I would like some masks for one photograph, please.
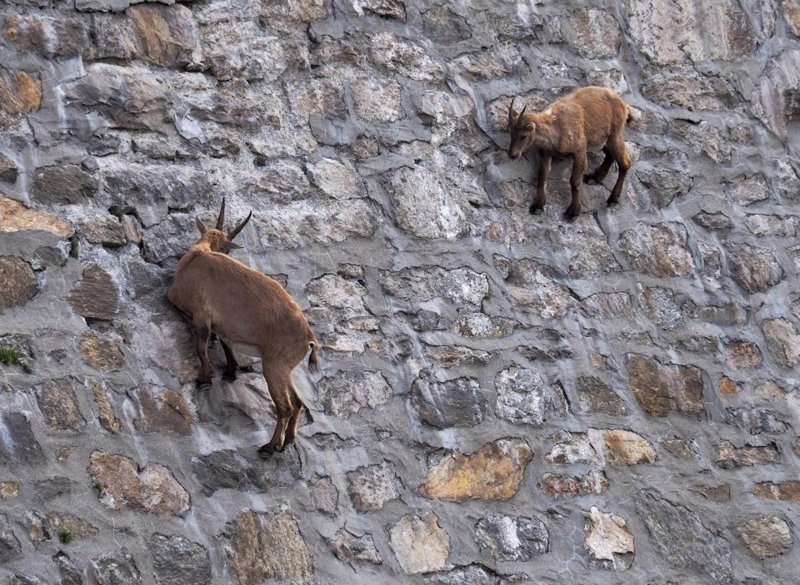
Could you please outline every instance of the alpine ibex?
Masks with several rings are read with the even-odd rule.
[[[308,410],[300,399],[292,382],[291,372],[311,348],[308,363],[310,371],[317,371],[317,340],[299,306],[277,281],[244,265],[222,252],[239,247],[231,241],[246,223],[250,216],[226,236],[221,230],[224,217],[224,206],[215,228],[209,230],[201,220],[196,220],[202,236],[180,260],[176,268],[174,281],[168,292],[168,299],[193,324],[200,369],[197,385],[202,388],[211,385],[213,374],[208,354],[208,342],[212,331],[223,341],[228,363],[226,374],[235,374],[236,367],[230,345],[262,359],[262,370],[277,411],[276,428],[270,441],[259,449],[259,453],[266,455],[282,450],[295,440],[300,416],[303,409]]]
[[[507,154],[513,159],[518,158],[523,152],[532,147],[538,149],[539,161],[537,193],[530,207],[530,213],[536,213],[542,210],[546,200],[545,188],[553,156],[570,156],[573,160],[572,172],[570,181],[572,200],[564,215],[569,220],[576,218],[581,212],[580,183],[599,183],[605,179],[613,161],[617,162],[619,171],[617,180],[607,201],[608,206],[617,204],[625,177],[632,164],[623,139],[625,124],[636,119],[630,107],[615,93],[605,88],[591,86],[579,89],[553,103],[540,113],[525,113],[525,107],[519,115],[513,109],[513,98],[508,113],[508,129],[511,136],[511,143]],[[591,174],[584,176],[587,166],[587,151],[604,150],[605,158],[598,168]]]

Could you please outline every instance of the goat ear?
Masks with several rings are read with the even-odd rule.
[[[226,202],[224,197],[222,200],[220,211],[217,220],[216,224],[215,229],[222,231],[224,226],[225,214],[225,208]]]
[[[243,249],[243,247],[233,242],[229,241],[225,241],[220,244],[220,248],[225,254],[235,249]]]
[[[196,224],[201,234],[201,235],[205,234],[208,229],[207,227],[199,217],[196,217]]]

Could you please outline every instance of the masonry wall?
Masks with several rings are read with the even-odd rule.
[[[797,121],[800,117],[800,8],[794,0],[429,1],[425,0],[206,0],[173,4],[114,0],[10,0],[0,11],[0,584],[387,583],[477,585],[516,583],[589,584],[778,584],[797,580],[799,531],[800,193]],[[304,364],[294,373],[316,419],[302,427],[296,446],[265,461],[255,453],[273,431],[274,411],[257,361],[232,384],[221,380],[222,351],[215,343],[217,374],[211,391],[197,392],[192,333],[164,298],[175,264],[197,235],[195,215],[212,222],[224,196],[231,225],[254,210],[234,257],[280,280],[303,307],[322,344],[320,375],[309,377]],[[636,109],[641,121],[625,135],[635,162],[618,208],[604,206],[616,169],[602,186],[584,186],[584,214],[567,224],[569,161],[554,166],[545,213],[528,215],[536,156],[510,161],[505,117],[512,96],[534,110],[588,83],[611,87]]]

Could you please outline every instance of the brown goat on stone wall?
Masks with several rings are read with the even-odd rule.
[[[225,373],[235,375],[236,365],[230,345],[262,359],[262,372],[276,407],[277,419],[275,431],[270,441],[259,449],[259,453],[266,455],[282,450],[295,440],[300,416],[303,409],[308,410],[299,397],[293,384],[291,372],[311,348],[308,364],[313,373],[317,368],[317,340],[299,306],[277,281],[222,253],[238,246],[229,242],[245,222],[227,236],[219,229],[209,229],[198,219],[197,224],[202,236],[180,260],[176,268],[174,281],[168,292],[168,299],[194,325],[196,348],[200,361],[200,373],[197,381],[198,387],[209,387],[213,374],[208,354],[208,342],[212,331],[223,341],[228,363]],[[223,227],[218,219],[217,228]]]
[[[607,201],[608,206],[618,203],[625,177],[632,163],[624,142],[623,134],[626,123],[633,121],[635,117],[630,107],[612,91],[602,87],[585,87],[577,90],[553,103],[541,113],[525,113],[525,107],[519,115],[513,110],[513,99],[508,111],[508,129],[511,136],[511,143],[507,154],[513,159],[518,158],[523,152],[532,147],[538,150],[539,160],[537,193],[530,207],[530,213],[537,213],[543,209],[546,199],[545,188],[553,157],[570,156],[574,160],[570,180],[572,200],[564,215],[570,221],[581,213],[580,186],[582,181],[588,183],[601,183],[615,160],[620,173]],[[591,174],[584,176],[587,166],[587,152],[604,150],[605,158],[598,168]]]

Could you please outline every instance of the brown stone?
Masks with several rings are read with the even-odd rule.
[[[83,334],[80,342],[81,358],[86,364],[99,371],[108,373],[119,370],[125,365],[125,357],[117,340],[105,338],[90,330]]]
[[[191,409],[180,393],[171,389],[165,388],[161,390],[153,389],[141,389],[136,392],[141,418],[137,419],[134,424],[138,429],[153,432],[160,432],[175,433],[181,435],[191,435],[191,425],[193,421]]]
[[[68,513],[48,513],[43,517],[35,513],[28,513],[28,532],[34,544],[38,544],[55,539],[61,539],[63,544],[68,544],[63,539],[86,538],[96,535],[100,530],[89,522],[75,515]]]
[[[180,4],[169,6],[154,4],[144,4],[130,7],[128,11],[131,27],[136,34],[141,55],[151,62],[167,67],[197,65],[202,58],[202,51],[200,47],[200,34],[191,10]]]
[[[122,427],[120,420],[116,417],[110,400],[102,382],[92,379],[90,383],[98,410],[98,418],[101,425],[104,429],[112,433],[118,433]]]
[[[676,439],[663,440],[661,444],[667,451],[677,458],[687,460],[692,460],[697,458],[697,445],[694,440]]]
[[[119,219],[111,215],[95,215],[82,219],[79,224],[79,231],[90,242],[114,248],[124,245],[126,242],[125,232],[122,224]]]
[[[314,573],[313,562],[306,544],[299,530],[296,519],[290,512],[284,511],[274,514],[267,514],[248,511],[236,519],[231,526],[232,554],[231,563],[238,577],[240,585],[256,585],[272,578],[281,582],[303,583],[310,581]]]
[[[717,466],[723,469],[733,469],[758,465],[775,464],[780,462],[780,453],[775,443],[771,443],[764,446],[755,446],[747,444],[742,447],[737,447],[729,441],[723,441],[716,445],[717,453],[715,462]]]
[[[367,534],[362,536],[358,536],[353,534],[347,530],[343,529],[338,531],[332,542],[333,551],[340,560],[350,563],[359,563],[382,564],[382,560],[371,535]]]
[[[800,5],[794,0],[782,0],[781,3],[783,10],[783,14],[787,24],[794,35],[800,37]]]
[[[31,187],[31,197],[38,202],[46,204],[72,204],[83,203],[94,196],[99,188],[97,180],[78,165],[57,165],[42,167],[35,170]]]
[[[742,340],[737,340],[725,344],[726,363],[729,367],[737,369],[750,369],[758,367],[762,364],[763,358],[761,351],[755,343]]]
[[[602,493],[608,489],[609,483],[608,479],[603,471],[592,471],[582,476],[569,476],[549,473],[543,474],[538,484],[539,487],[549,495],[554,497],[567,496],[575,496],[591,494],[598,494]]]
[[[732,396],[738,394],[741,390],[740,386],[736,382],[729,378],[723,376],[720,381],[719,386],[719,393],[724,396]]]
[[[696,491],[706,499],[717,502],[727,502],[731,500],[730,485],[725,484],[714,486],[704,486],[698,487]]]
[[[401,518],[389,531],[389,541],[400,565],[407,574],[425,573],[444,569],[450,550],[450,538],[446,531],[439,526],[437,516],[432,512],[421,518],[415,515],[407,515]]]
[[[651,226],[644,224],[637,224],[636,228],[622,233],[620,237],[620,243],[621,249],[634,269],[643,273],[659,277],[690,276],[694,271],[694,263],[688,246],[686,229],[682,224],[670,223]]]
[[[761,327],[767,342],[767,346],[772,354],[782,365],[793,368],[800,364],[800,337],[795,326],[789,321],[785,319],[770,319],[762,322]]]
[[[4,499],[4,500],[18,497],[20,492],[18,483],[14,481],[4,481],[0,483],[0,498]]]
[[[751,293],[764,292],[776,285],[783,279],[784,272],[772,251],[768,249],[755,247],[745,243],[728,246],[728,253],[731,276],[746,292]]]
[[[110,320],[114,318],[119,311],[119,298],[118,289],[116,284],[106,270],[96,264],[91,264],[83,270],[82,278],[78,285],[70,292],[68,299],[75,312],[84,317],[95,319]]]
[[[65,221],[55,216],[26,208],[21,203],[0,195],[0,233],[11,233],[21,231],[45,231],[60,237],[67,237],[73,234],[73,228]]]
[[[56,18],[51,18],[37,15],[23,16],[12,15],[7,17],[3,25],[3,32],[5,36],[18,51],[32,51],[49,58],[58,57],[73,57],[86,51],[91,45],[91,40],[88,28],[82,20],[63,15]]]
[[[769,481],[757,483],[753,489],[753,494],[762,499],[800,503],[800,481],[794,480],[789,480],[777,483]]]
[[[793,548],[793,541],[789,527],[785,521],[775,516],[761,516],[736,526],[737,531],[748,549],[759,559],[765,559],[785,554]]]
[[[603,453],[607,462],[614,464],[634,465],[646,463],[654,463],[656,459],[656,452],[647,440],[638,434],[630,431],[618,429],[608,429],[602,431]],[[596,442],[593,436],[596,430],[590,429],[589,434],[592,444]]]
[[[28,263],[17,257],[0,257],[0,283],[4,283],[0,289],[0,312],[6,309],[24,304],[37,294],[38,288],[36,277]]]
[[[63,378],[48,381],[36,391],[36,396],[39,407],[43,414],[45,422],[49,428],[59,431],[75,431],[86,425],[86,421],[80,411],[74,388],[74,381],[70,378]]]
[[[100,501],[111,509],[124,510],[128,509],[158,515],[181,515],[190,508],[190,496],[166,467],[158,464],[148,464],[141,471],[133,460],[123,456],[95,450],[91,455],[89,469],[94,485],[99,491]]]
[[[592,507],[585,529],[586,535],[584,544],[593,562],[603,568],[618,570],[625,570],[631,567],[635,551],[633,535],[628,528],[625,520],[620,516],[603,512],[596,507]]]
[[[7,129],[17,122],[23,113],[38,110],[40,106],[42,97],[42,87],[38,74],[21,71],[10,71],[0,68],[0,130]]]
[[[621,416],[627,414],[627,409],[623,400],[606,384],[597,378],[593,377],[579,377],[576,382],[577,389],[579,393],[579,408],[582,413],[601,413],[613,416]]]
[[[425,481],[419,488],[419,492],[423,497],[440,500],[461,501],[472,499],[497,500],[508,500],[514,496],[522,483],[525,469],[534,454],[527,442],[519,439],[502,439],[495,442],[486,444],[470,455],[455,451],[446,455],[437,463],[431,467]]]
[[[628,354],[626,359],[629,376],[629,385],[637,401],[649,416],[664,417],[673,411],[692,416],[700,416],[705,410],[703,399],[703,383],[700,370],[692,366],[672,365],[663,365],[656,360],[642,355]]]

